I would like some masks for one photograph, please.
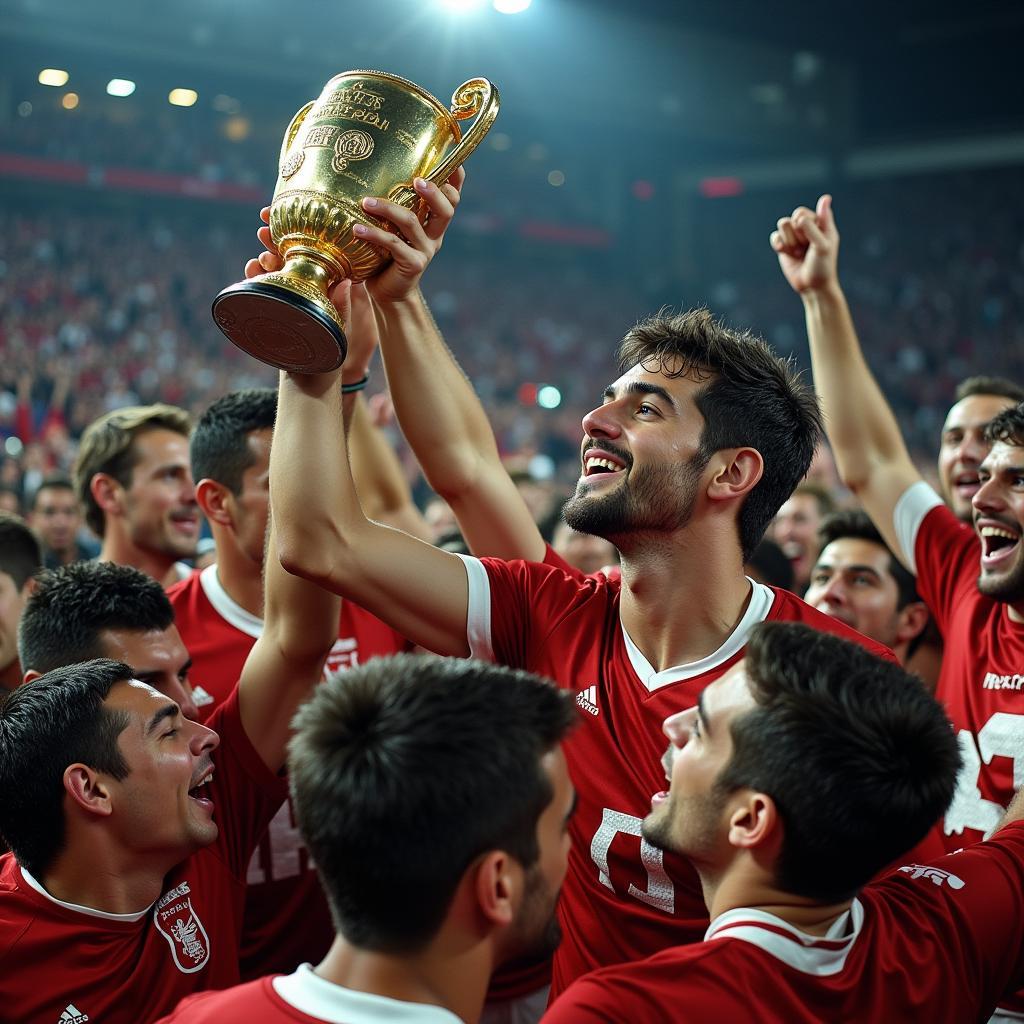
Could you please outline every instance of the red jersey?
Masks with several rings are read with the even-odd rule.
[[[308,965],[303,965],[294,974],[260,979],[224,992],[203,993],[184,1000],[176,1011],[157,1024],[339,1024],[381,1024],[386,1021],[408,1024],[464,1024],[454,1013],[440,1006],[402,1001],[344,988],[318,977]]]
[[[319,962],[333,942],[334,932],[329,909],[288,800],[279,809],[253,855],[247,874],[248,886],[240,958],[242,979],[290,971],[303,962]],[[213,565],[172,587],[167,593],[175,610],[176,625],[193,662],[192,672],[213,702],[200,710],[204,713],[218,706],[233,689],[246,659],[263,628],[263,621],[238,605],[222,588]],[[400,634],[352,602],[343,600],[338,638],[328,657],[325,673],[344,671],[371,658],[409,650],[411,645]]]
[[[1024,626],[1009,619],[1009,606],[978,592],[981,546],[975,531],[959,521],[926,484],[919,484],[907,491],[897,508],[896,525],[906,548],[912,538],[919,593],[927,604],[946,642],[936,693],[956,728],[964,764],[952,802],[944,820],[944,840],[949,851],[980,840],[993,832],[1020,783],[1024,769]]]
[[[569,823],[573,841],[559,911],[564,938],[554,958],[552,994],[556,994],[578,976],[602,966],[644,958],[667,947],[702,940],[709,919],[695,871],[685,859],[654,848],[641,837],[640,825],[650,810],[652,795],[665,787],[661,758],[667,743],[660,727],[667,716],[695,705],[698,693],[739,660],[751,629],[763,620],[798,621],[861,643],[874,653],[892,660],[891,652],[786,592],[751,583],[753,593],[741,622],[719,650],[698,662],[656,672],[623,629],[619,617],[620,582],[600,575],[571,576],[543,564],[464,557],[469,579],[467,637],[473,656],[532,671],[575,691],[583,720],[564,745],[577,796],[577,809]]]
[[[56,900],[8,854],[0,858],[0,1015],[4,1020],[48,1024],[71,1020],[94,1021],[98,1024],[144,1024],[165,1014],[189,993],[233,985],[239,981],[237,950],[241,932],[246,866],[261,834],[287,794],[284,780],[268,771],[243,730],[236,696],[228,699],[208,722],[222,739],[213,756],[215,771],[210,785],[220,832],[215,842],[191,855],[167,874],[162,894],[154,905],[136,914],[110,914]]]
[[[708,929],[705,942],[666,950],[644,961],[603,969],[575,982],[545,1014],[544,1024],[659,1024],[680,1021],[709,1024],[756,1019],[761,1024],[817,1024],[840,1021],[874,1024],[916,1021],[938,1024],[988,1020],[1003,992],[1024,980],[1024,821],[1004,828],[992,841],[940,859],[933,866],[909,865],[866,888],[824,937],[806,934],[771,914],[739,908],[720,915]]]

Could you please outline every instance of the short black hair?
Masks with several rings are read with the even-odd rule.
[[[850,641],[800,624],[772,622],[755,627],[745,653],[746,674],[756,706],[732,720],[733,756],[715,783],[721,793],[748,787],[772,796],[783,823],[783,844],[776,867],[776,881],[781,890],[807,898],[832,902],[850,898],[864,884],[921,840],[950,804],[961,762],[958,742],[943,709],[914,676]]]
[[[1006,408],[996,415],[985,427],[983,436],[987,442],[992,443],[999,442],[1015,446],[1024,446],[1024,401],[1017,405]]]
[[[0,570],[11,577],[17,589],[21,590],[29,579],[40,570],[43,564],[42,552],[39,539],[21,517],[8,512],[0,511]]]
[[[22,669],[46,673],[60,666],[102,657],[104,653],[100,634],[108,630],[150,631],[167,629],[174,621],[173,607],[159,583],[137,569],[108,562],[82,561],[40,573],[35,591],[26,603],[19,626],[18,645]]]
[[[247,443],[247,436],[254,431],[274,427],[277,405],[277,392],[269,388],[252,388],[231,392],[214,401],[196,422],[190,438],[190,455],[193,480],[211,479],[224,486],[237,496],[241,492],[244,472],[254,461]]]
[[[976,375],[964,379],[956,386],[954,404],[959,402],[968,397],[979,395],[1004,397],[1018,403],[1024,400],[1024,388],[1005,377],[986,375]]]
[[[34,492],[31,503],[31,511],[36,511],[38,506],[38,500],[41,493],[45,490],[49,489],[62,490],[70,492],[77,497],[77,493],[73,484],[70,478],[64,474],[55,474],[45,476]]]
[[[705,466],[716,451],[736,447],[752,447],[760,453],[765,464],[762,478],[746,497],[739,515],[739,537],[745,562],[750,557],[775,514],[807,472],[824,430],[817,398],[792,361],[780,358],[764,340],[747,331],[731,331],[703,308],[675,315],[660,314],[640,322],[627,333],[618,352],[622,372],[635,365],[659,364],[662,373],[671,378],[683,376],[703,383],[694,400],[704,420],[696,461]]]
[[[908,571],[893,554],[867,513],[861,509],[846,509],[830,514],[823,522],[818,532],[818,536],[821,552],[834,541],[840,539],[851,538],[872,542],[884,548],[889,553],[889,571],[898,586],[898,598],[897,609],[901,610],[908,605],[921,600],[916,587],[916,577]]]
[[[358,948],[398,954],[421,949],[439,929],[459,881],[474,858],[491,849],[503,849],[527,868],[538,859],[537,820],[554,795],[540,759],[560,742],[577,716],[569,694],[525,672],[469,660],[402,655],[373,661],[329,679],[296,715],[289,759],[291,789],[299,827],[316,864],[339,932]]]
[[[0,834],[18,861],[37,879],[41,879],[65,844],[65,830],[63,774],[68,765],[80,762],[120,780],[130,772],[118,746],[118,737],[129,721],[126,713],[109,711],[104,704],[114,683],[132,678],[132,670],[125,664],[104,658],[60,668],[14,690],[0,706]]]

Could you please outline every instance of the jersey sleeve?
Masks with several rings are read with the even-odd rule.
[[[904,561],[917,576],[919,593],[931,612],[940,631],[944,634],[951,615],[962,594],[974,590],[979,570],[979,543],[973,530],[962,522],[944,505],[936,492],[923,482],[918,482],[906,491],[897,504],[894,513],[894,527],[903,549]]]
[[[601,578],[571,575],[554,566],[517,560],[513,561],[460,555],[466,567],[469,585],[467,624],[467,638],[472,656],[517,668],[530,668],[536,660],[536,653],[557,625],[608,584]]]
[[[220,735],[220,744],[212,753],[214,767],[213,778],[210,784],[214,806],[214,814],[219,830],[215,848],[235,877],[244,877],[249,860],[266,828],[288,795],[287,781],[269,770],[253,747],[242,725],[236,687],[226,701],[216,709],[206,724]]]
[[[549,1007],[542,1019],[541,1024],[615,1024],[620,1021],[627,1024],[627,1018],[621,1014],[621,1002],[614,994],[603,988],[593,976],[584,976],[571,984]]]

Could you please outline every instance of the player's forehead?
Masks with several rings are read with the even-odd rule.
[[[1015,404],[1012,399],[1004,396],[979,394],[968,396],[956,403],[949,409],[942,431],[981,429],[1000,412]]]
[[[753,707],[754,700],[751,692],[746,660],[742,658],[703,690],[700,704],[705,717],[710,721],[730,719],[736,714]]]
[[[104,656],[127,663],[143,674],[162,669],[170,669],[176,671],[189,660],[189,654],[174,623],[163,629],[109,629],[102,632],[100,638]]]
[[[837,570],[853,565],[868,565],[882,572],[888,573],[889,553],[885,547],[873,541],[857,537],[839,537],[829,543],[822,551],[817,562],[817,566]]]
[[[981,470],[991,475],[1012,470],[1017,471],[1024,471],[1024,446],[1013,444],[1003,441],[995,441],[981,464]]]
[[[688,398],[692,399],[693,393],[707,383],[706,379],[681,372],[684,366],[680,360],[671,360],[663,364],[660,360],[652,358],[636,364],[626,370],[606,388],[606,396],[616,398],[635,390],[638,384],[643,387],[650,386],[666,391],[679,404]]]

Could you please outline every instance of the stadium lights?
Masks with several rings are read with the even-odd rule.
[[[526,11],[531,5],[531,0],[493,0],[493,8],[500,13],[507,14],[517,14]]]
[[[441,6],[451,13],[460,15],[472,13],[482,5],[482,0],[439,0]]]
[[[562,397],[559,389],[552,385],[542,385],[538,391],[536,401],[538,406],[545,409],[554,409],[559,407]]]
[[[110,96],[125,97],[132,95],[136,88],[136,83],[130,80],[115,78],[107,82],[106,91]]]
[[[61,103],[65,110],[74,110],[79,104],[79,97],[77,93],[73,92],[67,92],[62,98]]]
[[[561,187],[565,182],[565,175],[561,170],[553,169],[548,174],[547,179],[549,184],[554,187]]]
[[[168,96],[168,100],[170,104],[178,106],[187,107],[194,105],[198,98],[198,93],[192,89],[182,88],[176,88],[171,90]]]
[[[44,68],[39,72],[38,79],[39,83],[43,85],[55,87],[60,87],[66,84],[69,79],[69,74],[66,70],[50,68]]]

